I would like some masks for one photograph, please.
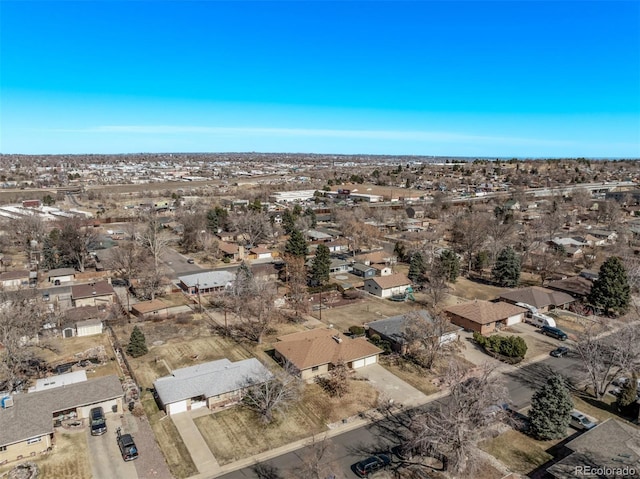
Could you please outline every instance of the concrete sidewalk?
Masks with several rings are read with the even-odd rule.
[[[220,469],[220,466],[212,453],[193,420],[192,413],[189,411],[173,415],[166,419],[173,421],[181,437],[191,456],[194,463],[200,474],[190,477],[194,478],[215,477]]]
[[[235,462],[221,466],[217,472],[206,476],[201,475],[193,476],[188,479],[212,479],[234,471],[260,463],[313,444],[318,439],[317,434],[315,437],[311,437],[294,442]],[[328,439],[365,426],[383,418],[383,414],[376,410],[372,410],[367,413],[349,418],[342,422],[329,425],[329,429],[323,434],[323,439]],[[425,404],[439,399],[449,394],[448,389],[428,396],[422,394],[424,402],[411,406],[413,407]]]

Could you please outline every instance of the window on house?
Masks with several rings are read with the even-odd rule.
[[[315,372],[319,370],[319,366],[313,366],[312,368],[312,372]]]
[[[42,438],[40,437],[35,437],[37,438],[32,438],[27,440],[27,444],[32,444],[40,442]]]
[[[3,452],[7,450],[7,446],[6,445],[4,446],[0,446],[0,452]]]

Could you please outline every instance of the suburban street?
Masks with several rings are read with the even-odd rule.
[[[401,421],[393,421],[382,420],[336,436],[330,439],[332,446],[326,462],[332,463],[337,470],[331,470],[337,479],[356,477],[352,469],[353,464],[373,453],[389,450],[392,446],[398,444],[400,440],[396,433],[402,430]],[[527,407],[535,389],[546,381],[552,371],[565,376],[574,384],[584,379],[584,371],[580,361],[574,354],[563,358],[549,358],[520,367],[510,368],[501,374],[510,395],[513,408],[519,410]],[[238,470],[219,477],[226,479],[259,479],[267,477],[275,479],[284,477],[284,473],[295,471],[302,463],[306,454],[309,455],[309,448],[303,448],[287,453],[265,462]],[[416,409],[430,410],[447,401],[447,396]]]

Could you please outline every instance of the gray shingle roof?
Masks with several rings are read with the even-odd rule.
[[[117,376],[112,375],[38,392],[17,394],[13,396],[14,406],[4,409],[0,409],[0,446],[12,444],[53,432],[53,419],[56,412],[103,402],[123,396],[123,389]]]
[[[154,386],[163,404],[168,404],[202,395],[208,398],[218,395],[238,390],[244,387],[250,382],[265,382],[273,377],[272,373],[255,358],[251,358],[231,363],[227,358],[180,369],[174,370],[171,376],[166,376],[158,379],[154,382]]]
[[[179,280],[188,287],[195,287],[199,285],[199,289],[207,289],[211,288],[224,287],[235,280],[235,274],[227,271],[210,271],[208,272],[199,273],[179,277]]]

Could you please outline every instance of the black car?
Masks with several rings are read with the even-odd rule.
[[[356,464],[354,468],[357,475],[361,477],[368,477],[372,473],[385,468],[390,465],[391,461],[390,457],[385,454],[377,454],[361,461]]]
[[[107,432],[107,427],[104,412],[102,407],[91,408],[90,415],[90,425],[91,435],[101,435]]]
[[[550,355],[558,358],[563,357],[567,355],[569,351],[569,348],[565,347],[558,347],[550,352]]]
[[[117,432],[117,441],[122,457],[124,461],[129,461],[133,460],[137,458],[139,454],[135,443],[132,436],[129,434],[121,434],[121,431],[119,427],[116,432]]]

